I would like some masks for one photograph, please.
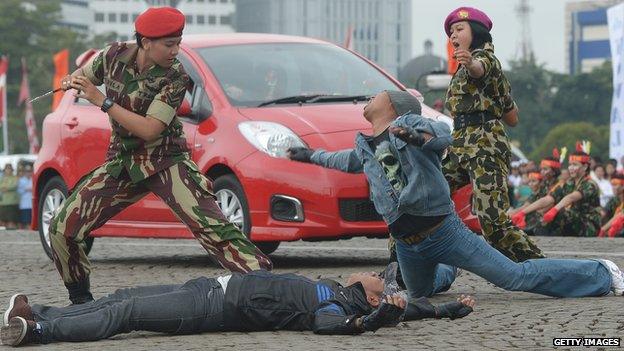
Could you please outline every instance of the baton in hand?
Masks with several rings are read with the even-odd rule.
[[[32,99],[29,101],[27,102],[31,103],[44,97],[54,93],[58,92],[62,90],[62,88],[59,88],[52,90],[45,93]]]

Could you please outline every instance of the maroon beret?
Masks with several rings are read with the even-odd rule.
[[[157,8],[150,8],[137,17],[135,24],[135,28],[136,32],[147,38],[174,37],[181,36],[185,25],[185,16],[177,9],[170,7],[159,7]]]
[[[451,25],[458,22],[465,21],[470,21],[478,23],[482,25],[489,31],[491,30],[493,24],[490,18],[483,12],[475,8],[469,7],[461,7],[452,11],[447,17],[444,23],[445,32],[450,38],[451,32],[450,34]]]

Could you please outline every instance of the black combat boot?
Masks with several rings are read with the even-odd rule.
[[[92,295],[90,292],[90,282],[88,277],[84,279],[77,282],[71,283],[66,283],[65,285],[69,293],[69,298],[72,304],[81,304],[93,301],[94,300]]]

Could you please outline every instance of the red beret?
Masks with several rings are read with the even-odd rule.
[[[465,21],[470,21],[478,23],[482,25],[489,31],[491,30],[493,24],[490,18],[483,12],[475,8],[469,7],[460,7],[460,8],[453,10],[447,17],[444,23],[445,32],[450,38],[451,32],[450,34],[451,25],[458,22]]]
[[[150,8],[137,17],[135,24],[135,28],[136,32],[147,38],[174,37],[181,36],[185,25],[185,16],[177,9],[170,7],[159,7],[157,8]]]

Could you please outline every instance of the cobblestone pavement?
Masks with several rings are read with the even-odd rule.
[[[552,349],[553,337],[587,337],[591,336],[622,337],[624,328],[624,297],[557,299],[526,293],[509,293],[497,288],[467,271],[461,275],[449,291],[434,298],[433,302],[449,301],[461,294],[472,294],[478,299],[475,313],[460,321],[432,320],[403,323],[396,328],[357,336],[317,336],[310,332],[221,333],[186,336],[169,336],[155,333],[137,332],[94,343],[71,344],[67,343],[52,344],[45,347],[50,350],[65,349],[98,350],[107,349],[138,350],[319,350],[339,349],[362,350],[396,349],[409,350],[523,349],[527,350]],[[196,242],[191,240],[153,240],[97,238],[90,256],[94,267],[92,278],[93,292],[96,298],[121,287],[182,282],[201,275],[215,276],[226,272],[211,262]],[[379,239],[353,239],[336,242],[285,243],[272,255],[276,271],[298,273],[314,279],[324,277],[341,280],[356,271],[380,270],[386,263],[386,241]],[[66,292],[52,264],[43,252],[36,231],[0,231],[0,301],[7,301],[14,292],[25,292],[36,303],[63,305],[68,303]],[[568,238],[541,238],[536,240],[549,257],[608,258],[624,267],[624,239]]]

